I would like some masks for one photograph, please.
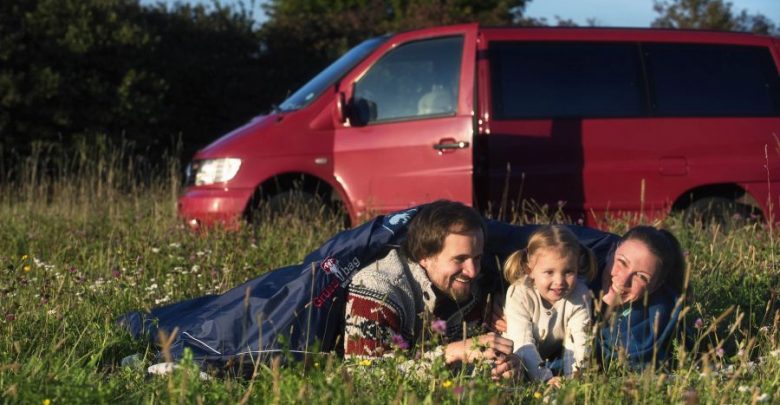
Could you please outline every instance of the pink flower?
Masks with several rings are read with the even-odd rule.
[[[393,345],[403,350],[405,350],[409,348],[409,344],[402,336],[398,334],[394,334],[393,336],[392,334],[392,341]]]
[[[719,357],[723,357],[725,353],[724,349],[721,347],[719,347],[716,351],[717,356]]]
[[[447,325],[446,326],[446,321],[439,319],[435,320],[431,322],[431,330],[438,334],[443,335],[446,333]]]
[[[458,396],[464,393],[464,387],[462,386],[456,386],[454,387],[453,388],[453,394]]]
[[[701,318],[697,318],[694,323],[694,327],[697,329],[701,329],[703,326],[703,321]]]

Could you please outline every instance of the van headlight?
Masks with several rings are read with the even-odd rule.
[[[187,169],[186,176],[190,184],[194,183],[195,186],[206,185],[230,181],[237,173],[241,164],[241,159],[233,158],[222,158],[218,159],[212,159],[193,161]]]

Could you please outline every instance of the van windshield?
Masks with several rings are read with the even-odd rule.
[[[323,91],[337,80],[341,78],[350,70],[360,62],[370,53],[389,38],[389,34],[384,36],[373,38],[366,40],[350,50],[339,58],[289,97],[277,108],[281,111],[290,111],[299,109],[306,106],[320,95]]]

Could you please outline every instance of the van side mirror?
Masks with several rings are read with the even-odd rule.
[[[346,112],[352,126],[365,126],[370,122],[376,120],[377,114],[377,107],[375,102],[361,98],[353,98],[346,106]]]

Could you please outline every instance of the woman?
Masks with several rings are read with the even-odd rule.
[[[604,364],[619,357],[619,352],[623,351],[629,365],[638,368],[665,360],[668,355],[682,305],[685,289],[685,261],[679,242],[670,232],[649,226],[636,226],[622,236],[609,256],[602,274],[600,286],[592,286],[595,296],[600,297],[603,304],[600,318],[603,323],[596,347],[598,359]]]

